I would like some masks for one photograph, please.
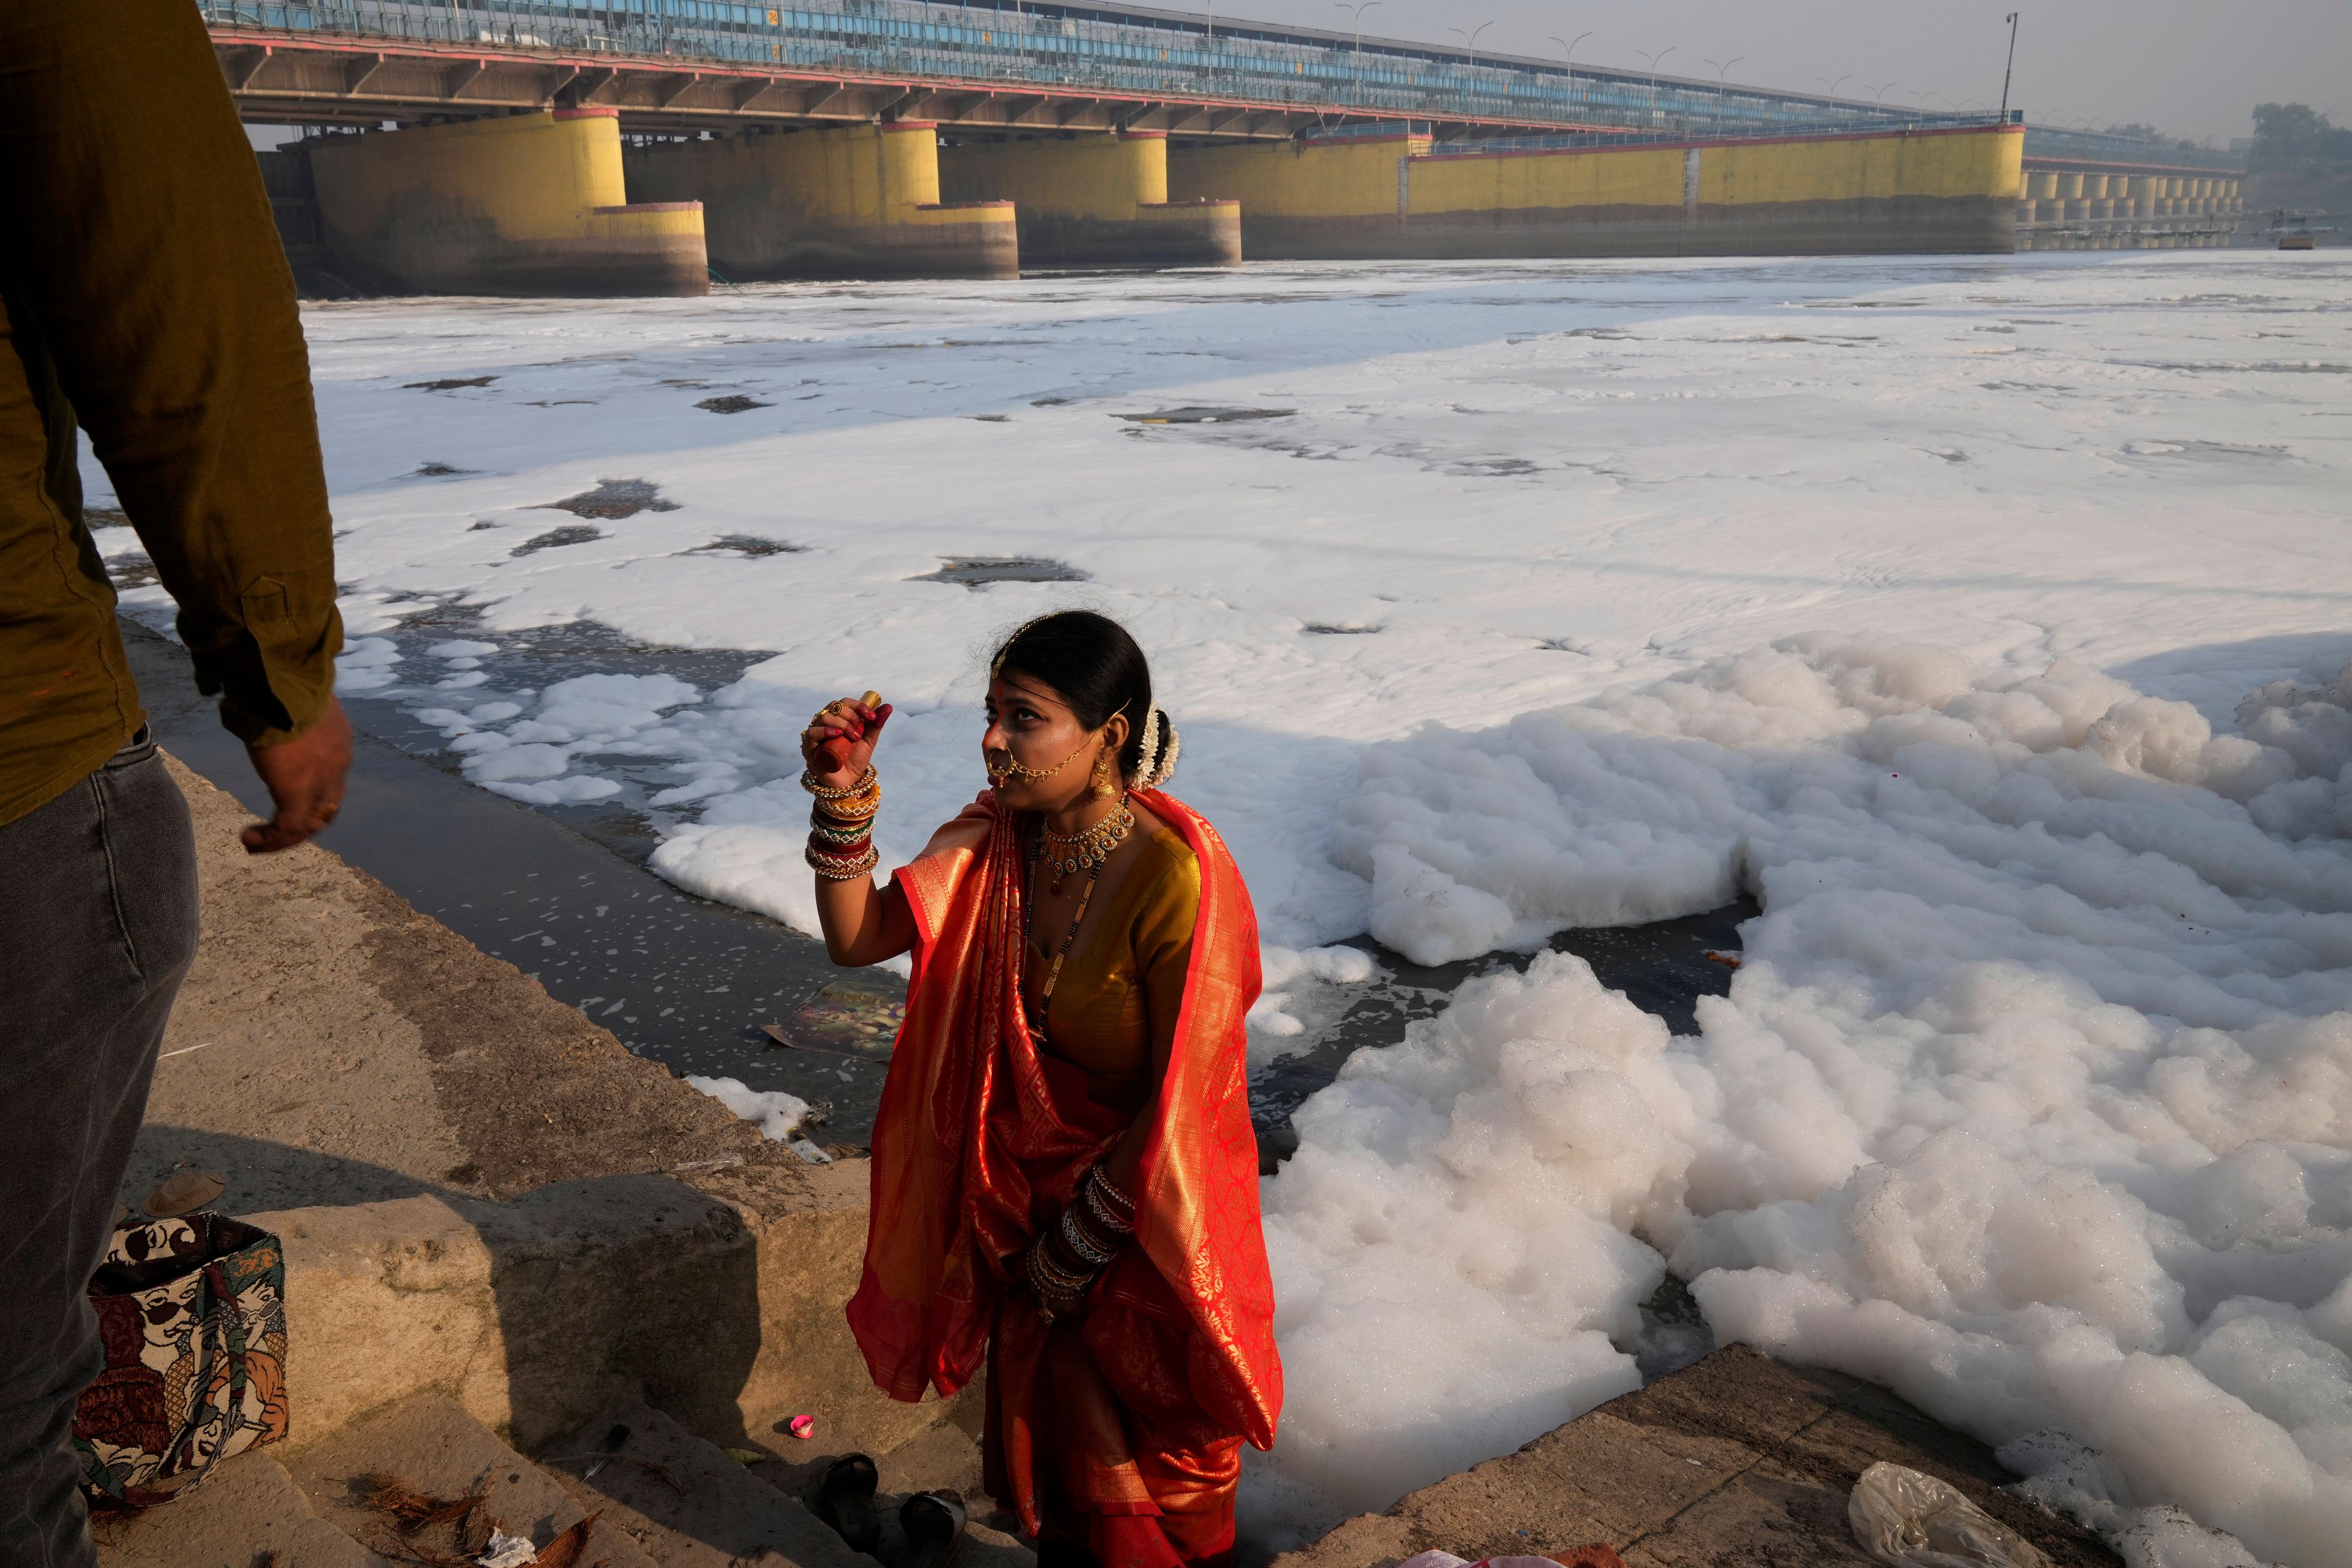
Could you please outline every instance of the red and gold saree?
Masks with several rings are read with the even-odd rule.
[[[897,875],[917,926],[908,1002],[874,1130],[869,1227],[863,1279],[846,1312],[877,1385],[896,1399],[952,1394],[989,1364],[989,1487],[1028,1531],[1087,1548],[1108,1568],[1171,1568],[1229,1556],[1241,1441],[1270,1447],[1283,1395],[1245,1088],[1245,1015],[1260,988],[1255,911],[1231,855],[1208,822],[1169,795],[1139,791],[1135,799],[1171,826],[1198,859],[1202,890],[1175,1042],[1150,1120],[1138,1182],[1137,1237],[1098,1282],[1085,1318],[1045,1324],[1020,1279],[1021,1256],[1129,1123],[1087,1096],[1081,1074],[1036,1050],[1021,996],[1023,864],[1012,818],[983,794]]]

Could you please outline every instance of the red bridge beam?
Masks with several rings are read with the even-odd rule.
[[[1317,106],[1180,93],[1158,94],[940,78],[921,79],[647,57],[320,36],[215,25],[210,31],[222,68],[245,119],[257,123],[366,124],[422,121],[566,105],[614,108],[626,132],[674,132],[766,123],[837,123],[921,119],[961,130],[1129,130],[1236,140],[1279,140],[1307,130],[1420,121],[1443,141],[1608,128],[1476,116],[1443,118],[1342,106]]]

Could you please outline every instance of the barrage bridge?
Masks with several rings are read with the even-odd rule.
[[[679,133],[765,122],[846,123],[919,120],[978,131],[1151,131],[1211,139],[1275,139],[1311,131],[1414,121],[1443,142],[1579,130],[1699,137],[1968,121],[1981,115],[1941,115],[1868,101],[1235,20],[1134,6],[1012,0],[955,5],[921,0],[798,0],[776,6],[688,0],[568,5],[528,0],[362,0],[348,5],[260,5],[197,0],[243,113],[252,122],[360,126],[562,106],[617,109],[625,133]]]
[[[315,5],[195,0],[244,120],[324,132],[262,161],[289,247],[323,244],[346,269],[385,286],[461,291],[699,292],[709,277],[1009,275],[1022,265],[1215,265],[1244,258],[2011,249],[2016,224],[2096,225],[2137,236],[2147,220],[2223,216],[2238,201],[2234,158],[2155,142],[2023,126],[2022,114],[1926,111],[1915,107],[1085,0],[353,0]],[[1572,173],[1595,153],[1612,160],[1606,181]]]

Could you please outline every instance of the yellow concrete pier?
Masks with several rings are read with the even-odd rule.
[[[655,200],[698,200],[703,205],[712,267],[732,280],[809,277],[1013,277],[1021,265],[1014,211],[1011,202],[941,202],[937,129],[929,123],[898,122],[833,128],[756,132],[706,141],[656,142],[628,150],[626,166],[630,189]]]
[[[1640,146],[1444,152],[1421,138],[1334,137],[1290,144],[1177,150],[1170,155],[1170,190],[1179,197],[1221,188],[1242,201],[1244,246],[1254,258],[1446,258],[2006,252],[2013,248],[2023,131],[2016,126]]]
[[[1401,204],[1402,161],[1430,151],[1429,136],[1400,134],[1171,149],[1167,157],[1168,191],[1176,199],[1201,199],[1215,193],[1239,201],[1242,247],[1253,259],[1403,256],[1420,252],[1400,247],[1404,216]]]
[[[1005,141],[972,141],[940,151],[940,188],[953,201],[1010,199],[1017,215],[1022,258],[1028,266],[1234,265],[1243,258],[1242,208],[1234,199],[1208,195],[1173,203],[1169,199],[1168,142],[1163,132],[1056,134]]]
[[[626,200],[617,117],[609,109],[570,109],[316,140],[308,143],[323,241],[340,267],[367,286],[398,291],[509,295],[694,295],[708,292],[702,211],[691,202],[630,205]]]

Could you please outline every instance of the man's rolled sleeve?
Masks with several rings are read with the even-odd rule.
[[[224,724],[250,743],[287,740],[318,721],[329,704],[340,637],[326,488],[296,296],[258,171],[199,16],[185,0],[79,0],[22,8],[0,26],[0,83],[16,100],[0,116],[0,153],[9,160],[16,212],[43,215],[12,239],[13,260],[69,400],[180,613],[179,626],[205,691],[219,693]]]
[[[249,744],[267,745],[301,734],[323,715],[333,687],[333,658],[341,645],[341,624],[330,574],[320,603],[320,584],[314,574],[298,583],[268,575],[257,578],[239,597],[240,621],[232,627],[218,629],[196,662],[200,690],[219,693],[223,725]],[[186,613],[179,618],[183,638],[193,650],[197,645]]]

